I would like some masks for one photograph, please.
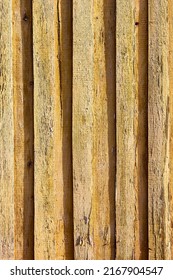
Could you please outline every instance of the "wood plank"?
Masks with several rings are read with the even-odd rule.
[[[61,32],[65,30],[65,24],[67,24],[67,36],[71,37],[71,6],[68,2],[45,0],[47,1],[35,0],[33,3],[33,27],[34,49],[34,105],[35,149],[35,259],[64,259],[73,257],[72,214],[72,198],[71,159],[71,127],[70,122],[71,114],[70,106],[71,98],[71,44],[69,38],[66,47],[64,50],[65,40]],[[67,17],[66,22],[63,14],[65,9]],[[70,124],[67,125],[68,119]]]
[[[58,0],[58,13],[59,35],[59,56],[60,78],[60,84],[62,108],[62,161],[63,187],[63,214],[59,214],[61,219],[63,216],[64,228],[64,244],[62,244],[62,250],[64,255],[62,258],[70,260],[74,258],[73,223],[73,192],[72,169],[72,1],[66,0]],[[57,239],[57,245],[62,243],[62,238],[60,234],[58,241]],[[59,205],[62,203],[60,197]]]
[[[173,36],[172,38],[173,30],[173,4],[172,0],[170,1],[169,2],[169,15],[168,13],[169,19],[169,66],[170,64],[169,71],[169,88],[170,92],[169,97],[170,107],[169,105],[170,117],[170,151],[171,151],[173,150],[173,121],[172,123],[173,117],[173,69],[171,66],[173,62]],[[170,244],[173,244],[173,233],[172,229],[173,213],[173,189],[171,188],[169,188],[169,200],[170,206],[169,206],[171,226],[169,229],[170,231]],[[171,152],[170,152],[170,168],[169,185],[172,186],[173,182],[173,175],[172,177],[173,171],[173,153]],[[171,254],[170,258],[172,261],[173,257],[173,246],[171,245]]]
[[[147,62],[147,1],[142,0],[138,1],[132,1],[118,0],[116,14],[117,19],[116,28],[116,121],[116,143],[117,147],[116,174],[116,259],[146,259],[148,254],[147,233],[147,140]]]
[[[138,213],[139,225],[138,223],[139,231],[138,250],[135,257],[137,259],[144,260],[148,260],[148,4],[146,0],[139,0],[139,8],[138,14],[139,18],[138,33],[138,80],[138,133],[137,137],[138,141],[138,188],[138,206],[139,208]]]
[[[14,112],[14,178],[15,179],[14,183],[15,221],[15,226],[14,230],[15,238],[15,259],[34,259],[34,206],[33,202],[34,198],[33,171],[33,164],[34,160],[33,149],[33,82],[32,55],[32,1],[23,1],[15,0],[13,4],[13,79]]]
[[[13,111],[13,105],[12,70],[12,0],[5,0],[0,2],[0,214],[0,259],[14,259],[14,144]]]
[[[79,1],[75,0],[73,7],[73,112],[73,174],[74,178],[73,182],[74,198],[74,231],[75,259],[113,259],[115,254],[114,245],[115,221],[114,195],[115,185],[115,78],[115,8],[115,1],[110,0],[104,1]]]
[[[171,177],[170,166],[172,171],[172,164],[170,161],[172,158],[171,153],[172,142],[171,137],[171,123],[172,109],[170,106],[172,103],[172,72],[171,68],[172,60],[172,48],[171,35],[172,25],[171,21],[172,17],[172,1],[166,0],[162,1],[150,0],[149,5],[149,259],[171,259],[172,257],[171,253],[172,225],[172,213],[171,215],[172,203]]]

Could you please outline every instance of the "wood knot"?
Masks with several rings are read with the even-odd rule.
[[[31,160],[27,162],[27,167],[29,167],[29,169],[32,165],[32,161]]]
[[[82,246],[83,244],[83,237],[79,236],[76,241],[76,246]]]
[[[29,18],[25,12],[23,18],[24,21],[28,21]]]

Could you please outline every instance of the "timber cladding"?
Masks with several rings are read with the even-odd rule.
[[[173,259],[173,69],[173,0],[12,0],[0,0],[0,259],[40,259],[51,260],[84,259],[108,260],[115,259],[154,259],[158,260]]]

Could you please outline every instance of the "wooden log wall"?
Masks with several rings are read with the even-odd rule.
[[[172,37],[173,27],[173,0],[22,0],[0,0],[0,259],[17,260],[35,259],[56,260],[86,260],[91,259],[100,260],[126,259],[146,260],[173,259],[173,151],[173,109],[173,41]]]

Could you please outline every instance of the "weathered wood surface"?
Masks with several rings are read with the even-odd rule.
[[[173,49],[172,40],[172,11],[173,1],[166,0],[162,1],[150,0],[149,3],[149,101],[148,99],[149,105],[149,259],[172,259],[172,217],[172,194],[172,139],[172,95],[172,53]]]
[[[173,259],[173,193],[172,189],[173,179],[173,126],[173,73],[172,69],[173,57],[173,0],[72,0],[32,0],[0,0],[0,259],[162,259]]]
[[[147,259],[148,250],[147,237],[147,1],[142,0],[138,1],[132,1],[118,0],[116,3],[116,71],[116,143],[117,150],[116,165],[116,259]]]
[[[170,120],[173,120],[173,74],[173,69],[171,65],[172,65],[173,61],[173,36],[172,38],[173,30],[173,4],[172,0],[170,1],[169,2],[169,11],[168,15],[169,19],[169,96],[169,101],[170,121],[170,142],[169,146],[170,156],[169,164],[170,168],[169,185],[170,186],[172,186],[173,184],[173,175],[172,177],[173,171],[173,153],[171,152],[173,149],[173,122]],[[170,244],[173,244],[173,232],[172,228],[173,214],[173,195],[171,187],[169,189],[169,200],[170,206],[169,204],[170,218],[171,221],[170,226]],[[173,257],[173,246],[171,246],[170,258],[172,261]]]
[[[35,165],[35,259],[62,259],[73,258],[72,195],[71,160],[71,62],[71,6],[68,1],[41,1],[35,0],[33,3],[33,18],[34,60],[34,101]]]
[[[114,243],[115,238],[114,234],[115,222],[114,196],[115,182],[115,37],[115,2],[111,0],[103,1],[80,1],[74,0],[73,5],[73,95],[73,173],[74,213],[74,231],[75,259],[113,259],[115,254]]]
[[[32,50],[32,1],[27,0],[23,1],[15,0],[12,7],[13,15],[13,89],[14,111],[14,211],[14,237],[15,247],[14,249],[15,259],[34,259],[34,198],[33,169],[34,167],[33,148],[33,83]]]
[[[12,68],[12,1],[10,0],[0,1],[0,259],[14,259],[14,131],[13,108]]]
[[[139,220],[139,250],[137,255],[136,253],[136,259],[144,260],[148,259],[148,1],[144,0],[140,0],[138,8],[138,16],[135,23],[139,22],[138,29],[138,134],[137,138],[138,152],[138,186],[139,190],[138,194]]]

